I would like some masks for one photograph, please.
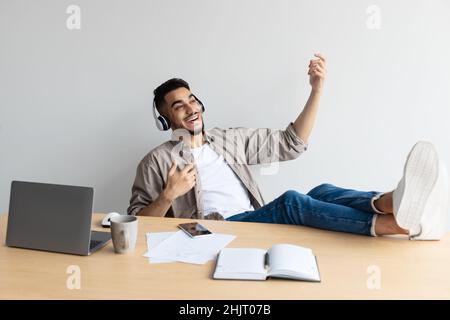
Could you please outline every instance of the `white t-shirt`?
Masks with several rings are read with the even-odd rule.
[[[200,147],[191,149],[193,155],[196,163],[201,184],[204,212],[205,216],[212,212],[219,212],[225,219],[231,216],[245,211],[254,210],[251,204],[248,192],[244,185],[225,161],[224,157],[213,151],[207,142]]]

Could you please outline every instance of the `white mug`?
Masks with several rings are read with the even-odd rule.
[[[110,218],[111,226],[111,237],[113,242],[115,253],[127,253],[132,251],[135,249],[137,237],[138,229],[138,222],[137,217],[129,215],[121,215]]]

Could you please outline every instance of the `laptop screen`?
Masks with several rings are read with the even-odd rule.
[[[93,200],[93,188],[31,182],[13,181],[11,185],[11,190],[6,241],[6,245],[17,247],[78,254],[87,254],[89,249]]]

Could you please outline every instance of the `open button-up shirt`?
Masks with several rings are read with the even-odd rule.
[[[307,144],[298,137],[291,122],[285,130],[276,130],[264,128],[253,129],[240,127],[227,129],[215,128],[204,131],[204,139],[216,153],[223,156],[226,162],[241,181],[249,193],[251,203],[256,210],[265,204],[260,190],[249,169],[249,165],[260,164],[291,160],[296,158],[307,149]],[[178,166],[181,170],[186,164],[195,162],[189,147],[183,141],[183,137],[189,138],[189,133],[176,131],[172,132],[172,138],[149,152],[140,162],[138,166],[134,183],[132,187],[132,194],[127,212],[131,215],[135,215],[156,200],[166,185],[169,171],[174,158],[177,162]],[[202,191],[200,179],[197,179],[194,187],[187,193],[175,199],[165,216],[182,218],[205,219],[202,203]],[[208,214],[207,219],[224,219],[218,212],[217,214]]]

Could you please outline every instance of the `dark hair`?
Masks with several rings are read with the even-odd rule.
[[[172,91],[181,87],[183,87],[189,90],[190,90],[189,84],[185,81],[183,79],[177,78],[172,78],[157,87],[154,91],[154,101],[158,112],[160,112],[164,102],[164,98],[166,94]]]

